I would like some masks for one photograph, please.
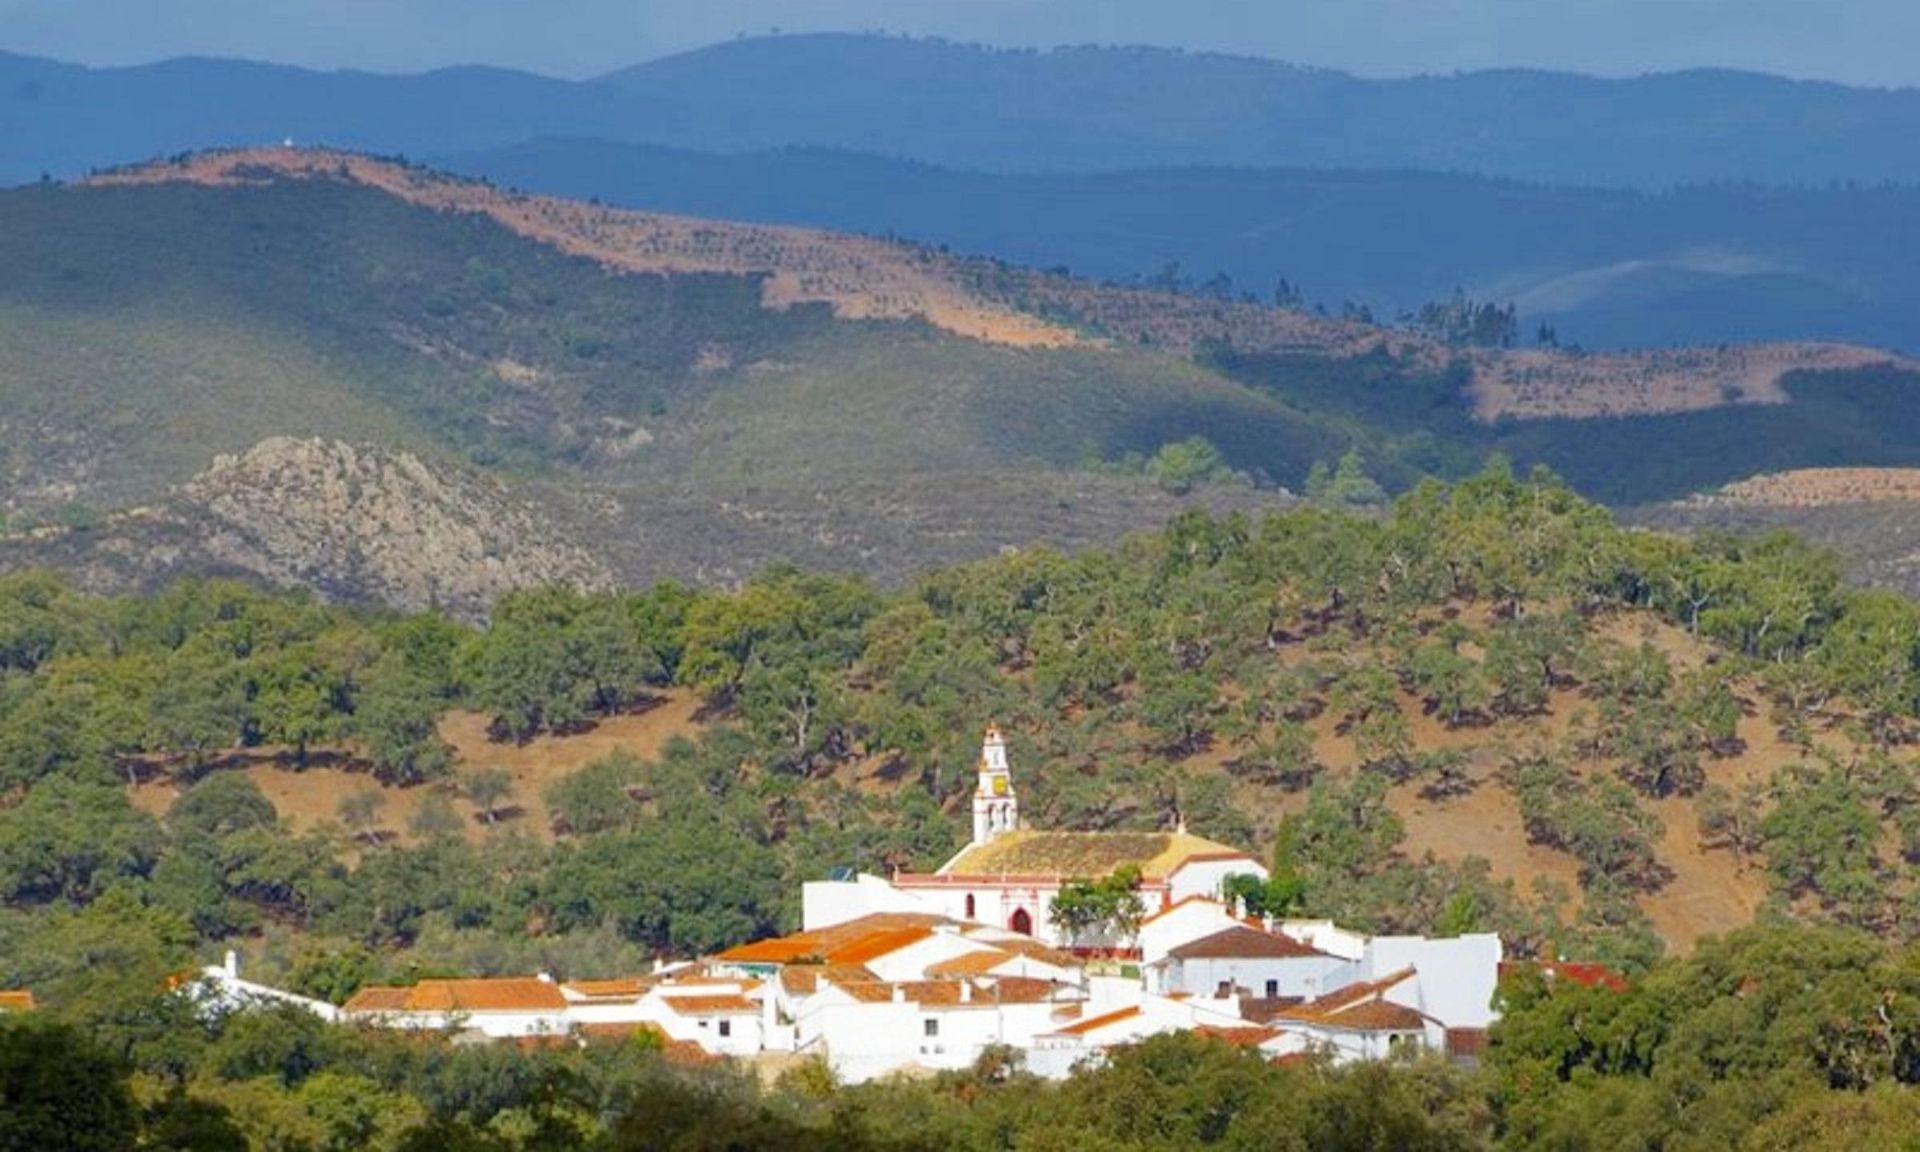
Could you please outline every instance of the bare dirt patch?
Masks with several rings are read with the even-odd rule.
[[[1861,347],[1827,343],[1774,343],[1574,355],[1565,351],[1519,350],[1475,353],[1470,390],[1476,417],[1487,423],[1498,419],[1595,418],[1704,410],[1734,404],[1780,404],[1789,400],[1783,377],[1798,370],[1839,371],[1904,362],[1902,357]]]
[[[232,766],[215,770],[244,772],[255,782],[296,834],[324,824],[338,824],[341,799],[369,787],[381,789],[384,799],[378,818],[383,840],[409,841],[408,827],[422,800],[436,792],[451,796],[455,810],[464,817],[468,839],[483,840],[493,829],[518,831],[544,840],[552,840],[551,818],[543,799],[545,788],[583,766],[623,750],[643,759],[656,757],[673,737],[696,737],[704,727],[695,717],[699,703],[691,693],[672,691],[650,708],[606,719],[581,734],[539,737],[525,744],[495,742],[487,735],[489,717],[471,712],[453,712],[443,719],[440,733],[456,751],[456,774],[478,767],[502,767],[512,775],[513,790],[501,800],[498,823],[491,826],[445,781],[410,787],[382,787],[361,765],[331,762],[296,768],[277,752],[267,751],[234,756]],[[130,791],[135,806],[162,817],[182,790],[177,779],[158,773]]]
[[[1920,468],[1815,468],[1757,475],[1681,502],[1683,508],[1737,507],[1768,508],[1815,508],[1852,504],[1881,503],[1920,503]]]
[[[993,343],[1027,347],[1070,345],[1080,340],[1071,330],[973,294],[952,276],[949,261],[903,243],[796,227],[735,223],[613,208],[577,201],[503,191],[492,186],[351,153],[307,149],[265,148],[200,153],[188,158],[100,174],[90,181],[98,186],[185,181],[219,186],[254,184],[277,178],[345,180],[376,188],[408,202],[437,210],[482,214],[517,233],[627,273],[722,273],[763,276],[763,303],[776,310],[806,303],[826,303],[844,318],[920,318],[956,334]]]

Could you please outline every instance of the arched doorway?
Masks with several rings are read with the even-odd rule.
[[[1018,933],[1029,936],[1033,935],[1033,922],[1031,916],[1026,909],[1022,908],[1014,911],[1009,921],[1009,928]]]
[[[964,919],[971,921],[977,919],[976,906],[976,898],[974,894],[969,893],[965,899]]]

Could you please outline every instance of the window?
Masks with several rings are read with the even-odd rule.
[[[1033,933],[1033,922],[1031,914],[1026,909],[1017,909],[1009,919],[1009,928],[1013,931],[1030,937]]]
[[[718,1025],[718,1033],[722,1038],[731,1036],[731,1020],[721,1020]]]
[[[1277,999],[1279,995],[1278,985],[1278,981],[1274,979],[1265,980],[1265,998],[1270,999]]]
[[[935,1018],[928,1018],[923,1021],[924,1036],[928,1038],[934,1038],[939,1036],[939,1020]]]
[[[972,894],[968,894],[965,899],[965,907],[964,918],[968,920],[972,920],[976,919],[976,897]]]

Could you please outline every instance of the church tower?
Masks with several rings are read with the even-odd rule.
[[[985,844],[1001,834],[1016,829],[1018,819],[1017,799],[1013,789],[1004,736],[996,724],[990,724],[985,734],[978,771],[978,782],[973,801],[973,845]]]

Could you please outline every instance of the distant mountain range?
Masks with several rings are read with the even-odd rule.
[[[1591,348],[1731,340],[1830,338],[1920,350],[1920,187],[1780,189],[1724,184],[1661,193],[1563,188],[1478,177],[1424,173],[1198,168],[1048,175],[968,172],[819,148],[725,155],[563,137],[435,158],[444,167],[516,187],[661,211],[889,234],[1038,267],[1065,266],[1092,277],[1165,281],[1173,271],[1193,289],[1225,272],[1220,289],[1271,298],[1281,279],[1336,312],[1349,301],[1386,320],[1463,288],[1477,298],[1516,302],[1531,331],[1542,323]]]
[[[1132,48],[1012,52],[880,37],[800,36],[741,40],[577,83],[482,67],[397,77],[190,58],[138,68],[90,69],[0,54],[0,183],[24,183],[186,150],[292,140],[417,157],[514,186],[656,210],[885,234],[1083,275],[1203,284],[1269,299],[1281,278],[1336,312],[1348,301],[1386,319],[1462,288],[1475,297],[1518,304],[1529,336],[1541,323],[1588,348],[1815,337],[1920,349],[1920,189],[1920,154],[1898,142],[1920,137],[1920,91],[1863,90],[1723,71],[1613,80],[1525,71],[1381,81],[1251,59]]]
[[[1287,166],[1453,171],[1558,183],[1662,188],[1681,183],[1738,180],[1785,184],[1920,180],[1920,154],[1903,144],[1920,136],[1920,90],[1869,90],[1720,71],[1698,71],[1616,80],[1518,70],[1379,81],[1257,59],[1146,49],[1007,51],[883,37],[823,35],[747,39],[667,58],[580,84],[479,67],[402,77],[189,59],[143,67],[97,70],[0,55],[0,181],[16,182],[187,149],[294,139],[381,151],[436,154],[502,145],[541,135],[569,135],[731,152],[802,146],[844,148],[962,168],[1003,171],[1082,171],[1194,165]]]

